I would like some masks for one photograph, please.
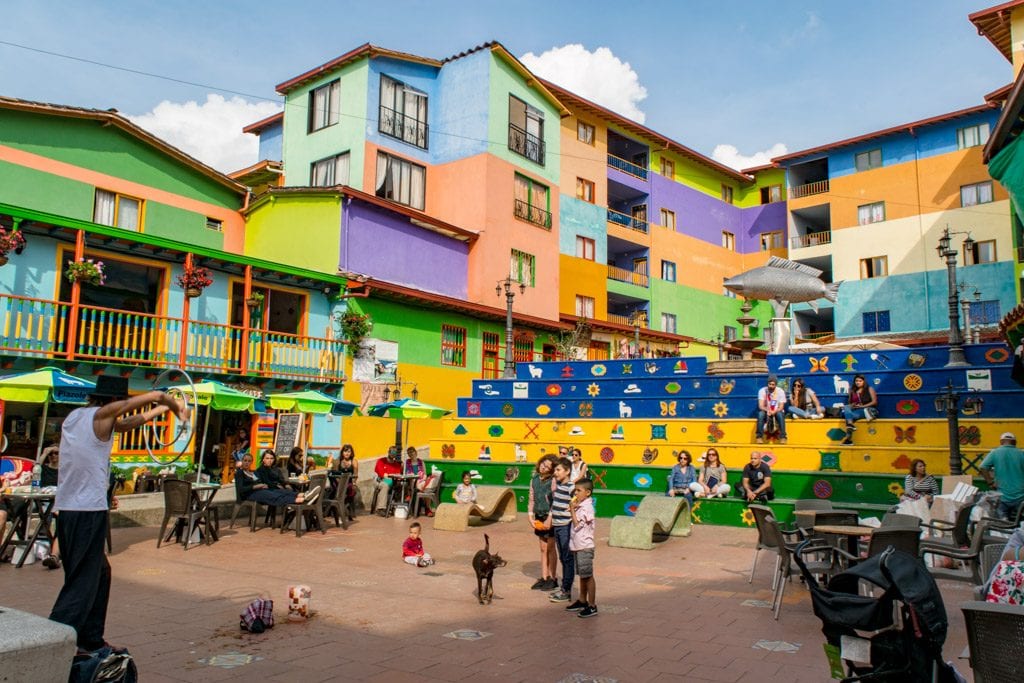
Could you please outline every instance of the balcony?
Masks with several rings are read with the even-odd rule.
[[[396,138],[425,150],[428,149],[428,135],[429,131],[427,123],[387,107],[380,106],[378,129],[380,133]]]
[[[545,161],[545,144],[543,140],[519,127],[510,123],[508,130],[508,148],[512,151],[540,165],[544,165]]]
[[[614,280],[636,285],[642,287],[649,287],[649,279],[647,274],[620,267],[608,265],[608,278]]]
[[[835,334],[832,330],[827,332],[810,333],[802,335],[796,335],[794,343],[798,344],[807,343],[823,345],[828,344],[835,341]]]
[[[638,327],[642,329],[648,329],[648,323],[646,315],[622,315],[609,313],[607,317],[609,322],[616,323],[624,326],[633,327],[635,322],[639,323]]]
[[[607,165],[629,175],[646,181],[648,178],[648,168],[638,165],[608,153],[607,158]]]
[[[262,376],[324,382],[344,381],[345,341],[282,333],[268,330],[162,316],[9,295],[0,295],[0,352],[36,358],[95,361],[154,368],[183,367],[191,371]]]
[[[648,221],[624,214],[609,208],[607,211],[607,221],[632,230],[646,234],[650,231]]]
[[[518,199],[514,199],[514,214],[516,218],[527,221],[536,225],[550,229],[552,225],[552,218],[550,212],[531,205],[526,201]]]
[[[791,249],[804,248],[822,245],[826,245],[831,243],[831,231],[822,231],[820,232],[813,232],[802,235],[798,235],[791,238]]]
[[[818,181],[790,188],[790,199],[796,199],[829,192],[829,179]]]

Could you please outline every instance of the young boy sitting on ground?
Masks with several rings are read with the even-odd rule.
[[[403,543],[403,561],[414,566],[425,567],[434,564],[432,557],[424,551],[423,541],[420,539],[421,525],[417,522],[413,522],[409,528],[409,536]]]

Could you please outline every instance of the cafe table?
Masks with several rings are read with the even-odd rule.
[[[395,507],[400,504],[404,504],[409,498],[418,476],[417,474],[393,474],[388,476],[392,479],[393,483],[390,500],[385,513],[385,517],[391,515]]]
[[[5,500],[23,500],[28,504],[17,519],[10,520],[13,524],[0,545],[0,555],[1,557],[9,546],[27,548],[15,566],[20,569],[24,564],[35,543],[43,536],[53,548],[54,538],[51,529],[55,499],[55,489],[48,487],[40,490],[23,492],[14,492],[2,495]],[[14,536],[20,529],[24,529],[22,540],[14,540]],[[38,522],[32,529],[33,517]]]
[[[871,536],[875,530],[874,527],[855,525],[816,525],[813,528],[815,534],[821,534],[846,537],[848,546],[848,551],[852,554],[856,555],[858,551],[858,539],[865,536]]]
[[[219,512],[212,504],[215,497],[221,486],[213,483],[198,483],[191,486],[192,506],[195,511],[203,513],[201,519],[205,520],[204,529],[200,530],[200,534],[209,533],[209,543],[219,541]]]
[[[800,529],[809,529],[813,528],[816,517],[819,513],[845,513],[856,514],[857,511],[845,509],[832,509],[826,510],[808,509],[806,510],[797,510],[793,512],[795,525]]]

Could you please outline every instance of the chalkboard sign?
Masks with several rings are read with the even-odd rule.
[[[277,420],[277,429],[274,442],[274,451],[279,457],[289,455],[291,449],[299,445],[300,441],[303,423],[303,415],[299,413],[283,413],[278,415]]]

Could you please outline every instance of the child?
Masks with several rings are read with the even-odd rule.
[[[578,617],[585,618],[596,616],[598,612],[596,604],[596,583],[593,571],[595,548],[594,540],[595,518],[594,502],[592,498],[593,484],[590,479],[583,479],[576,483],[573,497],[570,503],[570,511],[572,528],[570,546],[574,556],[575,571],[580,575],[580,598],[565,608],[568,612],[578,611]]]
[[[549,596],[550,602],[569,602],[575,574],[574,567],[574,559],[570,549],[571,517],[569,507],[573,489],[573,484],[570,478],[572,466],[572,461],[567,458],[560,458],[555,464],[551,508],[552,528],[559,559],[562,565],[562,573],[561,588]]]
[[[421,526],[418,522],[413,522],[409,528],[409,536],[403,543],[403,561],[409,564],[420,567],[425,567],[434,564],[432,557],[424,551],[423,543],[420,538]]]
[[[581,449],[575,446],[572,450],[572,465],[570,473],[570,481],[574,484],[580,480],[585,478],[589,478],[587,464],[582,459]]]
[[[534,474],[531,479],[528,497],[528,519],[539,541],[541,576],[531,587],[532,590],[549,590],[559,587],[555,575],[557,559],[551,522],[552,480],[554,464],[558,459],[552,454],[546,454],[538,460]]]
[[[453,497],[456,502],[462,504],[468,504],[475,503],[477,499],[477,491],[475,486],[471,480],[471,475],[469,471],[462,472],[462,483],[458,485],[453,493]]]

